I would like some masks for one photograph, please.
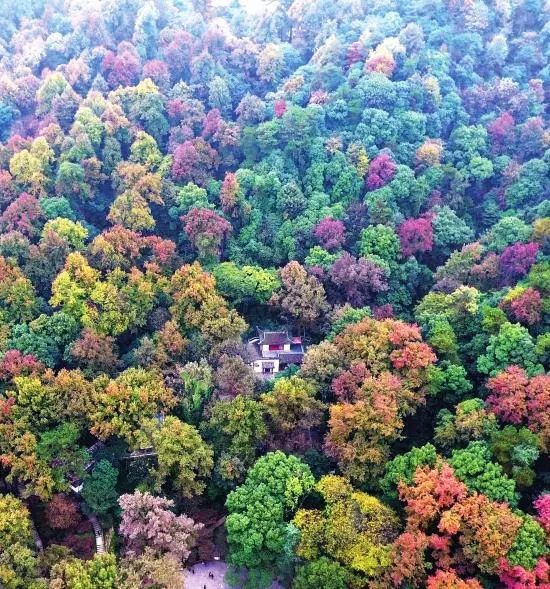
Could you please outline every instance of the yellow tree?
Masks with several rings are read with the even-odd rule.
[[[25,496],[36,495],[46,500],[55,491],[63,491],[69,489],[62,465],[52,465],[50,453],[59,458],[63,452],[65,463],[74,465],[81,463],[82,452],[76,443],[81,428],[88,426],[93,405],[93,384],[85,378],[81,371],[63,369],[57,375],[50,369],[39,375],[18,376],[13,379],[13,389],[7,392],[0,400],[0,462],[9,471],[5,478],[10,482],[19,484]],[[62,430],[55,426],[63,422]]]
[[[311,430],[321,423],[325,406],[322,402],[315,398],[315,387],[309,382],[296,376],[278,379],[275,383],[272,391],[263,395],[259,400],[265,409],[271,436],[271,445],[275,448],[286,449],[290,451],[298,449],[305,450],[312,445]]]
[[[75,252],[68,255],[65,264],[64,268],[55,279],[52,285],[52,296],[49,303],[54,306],[61,306],[66,313],[80,320],[84,312],[86,302],[100,277],[100,273],[89,265],[85,257],[79,253]]]
[[[10,161],[9,166],[10,172],[22,189],[27,191],[32,195],[38,197],[47,195],[48,174],[50,166],[54,159],[54,153],[44,137],[39,137],[34,140],[29,149],[24,149],[13,155]]]
[[[147,442],[151,444],[157,454],[157,466],[151,473],[155,481],[155,489],[160,492],[166,480],[170,480],[181,495],[188,498],[201,494],[205,487],[204,480],[208,478],[213,466],[213,449],[203,441],[197,429],[193,426],[183,422],[174,416],[168,416],[161,423],[156,419],[146,420],[143,424],[143,429]]]
[[[380,576],[391,564],[391,544],[399,531],[399,519],[392,509],[385,505],[375,497],[354,489],[349,482],[339,476],[328,475],[321,478],[315,487],[324,500],[324,509],[299,509],[292,522],[300,532],[300,539],[296,552],[299,557],[308,561],[314,561],[322,557],[328,557],[344,565],[350,572],[349,580],[352,587],[365,587],[368,578]]]
[[[98,377],[94,382],[95,388],[93,396],[94,406],[91,412],[92,427],[91,432],[102,440],[114,435],[124,439],[132,446],[136,446],[142,438],[141,425],[145,419],[152,418],[174,406],[175,399],[172,391],[165,387],[162,376],[158,373],[140,368],[129,368],[120,374],[116,379],[110,380],[105,376]]]
[[[146,323],[147,317],[153,307],[155,295],[155,290],[151,280],[135,267],[128,275],[120,269],[113,270],[107,277],[105,281],[98,281],[90,293],[89,302],[83,309],[82,322],[84,326],[92,328],[100,334],[116,336],[121,334],[127,330],[142,326]]]
[[[0,311],[3,320],[9,323],[20,323],[31,320],[35,315],[38,303],[35,290],[31,282],[23,273],[19,267],[9,262],[4,258],[0,256]]]
[[[30,515],[27,509],[20,500],[9,494],[0,496],[0,587],[7,589],[39,589],[46,586],[38,580],[37,560],[33,548],[33,539]]]
[[[114,186],[120,193],[111,206],[107,219],[114,224],[119,224],[128,229],[138,231],[151,229],[156,225],[148,203],[163,204],[161,196],[161,189],[162,179],[160,174],[150,172],[146,166],[131,162],[122,162],[116,167]]]
[[[211,345],[225,340],[238,338],[246,327],[246,323],[235,310],[229,308],[226,302],[217,292],[215,278],[210,274],[204,271],[199,263],[196,262],[190,265],[185,265],[176,271],[172,277],[170,289],[172,294],[173,304],[171,308],[172,315],[184,333],[198,332],[206,343]]]

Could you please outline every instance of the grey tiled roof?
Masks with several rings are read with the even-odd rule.
[[[260,344],[267,345],[282,345],[291,341],[286,331],[276,331],[272,332],[259,330],[259,334]]]
[[[246,351],[250,362],[253,362],[261,358],[261,354],[257,343],[252,342],[248,342],[246,345]]]
[[[300,364],[303,359],[303,353],[293,352],[281,352],[279,355],[279,359],[281,363],[292,364]]]

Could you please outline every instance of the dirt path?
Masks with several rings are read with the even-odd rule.
[[[184,589],[203,589],[206,585],[206,589],[237,589],[228,585],[224,581],[224,576],[228,567],[223,561],[213,561],[202,564],[198,564],[191,567],[185,571]],[[281,585],[274,582],[270,589],[284,589]],[[214,578],[209,578],[209,573],[212,573]]]

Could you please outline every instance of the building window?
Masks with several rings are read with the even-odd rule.
[[[281,345],[269,345],[269,351],[278,351],[283,349],[283,346]]]

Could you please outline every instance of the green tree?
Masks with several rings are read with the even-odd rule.
[[[85,561],[75,558],[70,558],[57,564],[52,568],[51,575],[52,580],[50,586],[59,589],[116,589],[118,578],[115,556],[111,554],[95,554],[92,560]]]
[[[497,334],[491,336],[485,353],[480,356],[477,361],[477,368],[479,372],[492,376],[496,375],[511,365],[516,365],[525,369],[528,375],[532,376],[542,372],[543,368],[539,361],[535,346],[535,342],[527,329],[519,324],[506,323],[502,324]]]
[[[345,589],[349,586],[347,583],[348,575],[346,569],[336,562],[324,557],[318,559],[307,563],[298,567],[293,583],[293,589]]]
[[[451,402],[456,402],[473,389],[472,383],[468,379],[465,367],[444,361],[439,364],[430,368],[428,375],[428,387],[431,394],[435,395],[439,395]]]
[[[53,152],[50,150],[46,153],[46,157],[43,158],[31,148],[30,150],[24,149],[14,154],[9,163],[9,168],[10,172],[17,182],[19,186],[33,196],[37,197],[46,196],[47,192],[48,176],[47,177],[48,165],[53,156]],[[42,137],[44,144],[46,142]]]
[[[56,182],[56,191],[58,195],[68,198],[79,198],[85,200],[89,198],[91,193],[90,186],[86,183],[85,176],[85,169],[79,164],[73,163],[66,161],[60,164],[57,175]]]
[[[494,168],[493,163],[489,159],[479,156],[474,156],[470,161],[467,168],[467,172],[470,178],[471,178],[475,181],[482,181],[492,177],[494,174]]]
[[[339,254],[335,254],[331,253],[319,246],[315,246],[310,249],[304,261],[305,265],[310,267],[317,266],[322,268],[328,271],[335,261],[340,257]]]
[[[507,501],[512,507],[516,505],[519,497],[514,480],[505,475],[501,466],[491,461],[491,452],[487,443],[480,441],[469,442],[467,448],[453,451],[450,462],[456,476],[460,481],[464,482],[471,491],[477,491],[487,496],[491,501]]]
[[[101,515],[105,515],[117,506],[118,496],[116,489],[118,474],[118,470],[107,460],[101,459],[94,467],[91,473],[84,480],[82,492],[82,497],[90,509],[95,513]]]
[[[171,208],[169,212],[171,217],[178,220],[180,216],[188,213],[192,208],[210,208],[213,206],[208,202],[208,198],[206,189],[202,188],[191,182],[189,182],[177,191],[175,199],[177,206]]]
[[[517,207],[527,203],[536,203],[541,195],[547,190],[549,167],[548,163],[542,159],[533,158],[523,164],[520,171],[518,178],[505,189],[505,196],[507,204],[512,207]]]
[[[458,345],[456,335],[449,321],[445,319],[436,318],[434,321],[430,322],[429,333],[427,340],[437,353],[439,358],[454,361],[458,360]]]
[[[436,210],[436,215],[432,222],[435,246],[440,251],[442,255],[448,256],[451,252],[455,248],[471,241],[473,237],[473,231],[452,209],[447,206],[443,206]]]
[[[230,301],[235,305],[244,305],[253,303],[260,304],[266,304],[269,300],[273,293],[281,284],[275,269],[265,269],[258,266],[253,266],[247,265],[240,267],[233,262],[224,262],[215,266],[213,272],[220,294]]]
[[[75,252],[68,255],[64,268],[55,279],[52,285],[52,296],[49,302],[54,306],[62,306],[64,311],[79,321],[84,313],[85,303],[91,293],[99,278],[99,272],[90,266],[83,255]]]
[[[47,464],[51,465],[53,475],[56,481],[57,486],[61,489],[67,485],[67,474],[73,474],[78,477],[83,476],[86,463],[89,459],[89,455],[86,449],[78,445],[78,441],[80,436],[80,431],[77,425],[71,422],[66,422],[53,429],[45,432],[41,434],[36,448],[36,453],[38,458]]]
[[[180,374],[183,387],[183,392],[179,400],[183,420],[194,425],[198,425],[202,418],[204,407],[211,397],[214,387],[212,368],[203,357],[199,362],[190,362],[185,364]]]
[[[401,251],[401,247],[399,239],[393,228],[385,225],[378,224],[369,227],[363,230],[361,235],[360,252],[363,257],[375,256],[387,262],[396,260],[399,256]]]
[[[511,477],[515,480],[518,487],[528,487],[533,484],[535,477],[535,472],[532,467],[539,457],[541,446],[541,442],[538,436],[525,427],[521,427],[517,428],[512,425],[507,425],[501,430],[494,433],[490,442],[490,449],[495,458],[503,468],[507,475]]]
[[[40,378],[33,376],[16,376],[14,380],[15,389],[9,392],[9,396],[14,399],[14,406],[11,413],[12,420],[17,424],[21,431],[27,431],[37,432],[53,428],[61,416],[65,414],[66,409],[64,405],[65,401],[58,392],[51,387],[44,386]]]
[[[497,221],[487,233],[484,240],[491,251],[502,252],[508,246],[518,242],[523,243],[528,242],[532,232],[532,228],[516,216],[507,216]]]
[[[145,325],[148,315],[154,306],[155,296],[154,286],[148,276],[134,268],[127,274],[118,267],[108,275],[106,280],[96,282],[89,295],[89,302],[85,305],[81,319],[83,325],[93,329],[101,334],[117,336],[128,330]]]
[[[0,282],[0,310],[3,320],[9,323],[21,323],[32,319],[37,308],[38,303],[35,290],[31,282],[24,274],[19,267],[0,256],[0,274],[3,278]]]
[[[295,181],[291,181],[282,186],[277,195],[277,205],[284,218],[294,218],[306,209],[307,202],[299,186]]]
[[[199,333],[204,342],[210,345],[229,339],[234,339],[240,336],[247,325],[235,310],[229,309],[225,301],[217,291],[214,277],[203,270],[199,263],[195,262],[191,265],[184,265],[173,274],[170,285],[173,300],[173,304],[170,309],[174,318],[180,327],[183,333]]]
[[[265,411],[260,402],[243,395],[238,395],[234,399],[219,401],[213,405],[210,418],[202,424],[201,430],[214,447],[217,459],[216,469],[221,478],[230,482],[237,482],[241,481],[246,471],[254,462],[260,443],[264,441],[267,435],[267,429],[264,415]]]
[[[293,549],[297,540],[295,528],[287,522],[298,506],[300,501],[313,487],[314,479],[309,467],[293,456],[288,456],[279,451],[260,458],[249,471],[244,483],[228,495],[226,505],[229,513],[226,520],[227,537],[229,546],[228,562],[235,567],[246,567],[256,575],[262,572],[267,587],[273,575],[287,570],[293,555]]]
[[[221,113],[226,115],[231,112],[232,108],[230,91],[226,81],[219,76],[215,76],[210,82],[209,86],[208,101],[211,108],[217,108]]]
[[[507,556],[509,562],[513,565],[518,565],[528,570],[533,569],[537,563],[538,560],[546,554],[548,549],[545,531],[541,526],[531,515],[521,514],[522,522],[512,546]]]
[[[130,161],[144,165],[151,171],[159,167],[162,161],[162,154],[158,147],[157,143],[154,138],[144,131],[138,131],[135,139],[131,146],[130,151],[131,154]]]

